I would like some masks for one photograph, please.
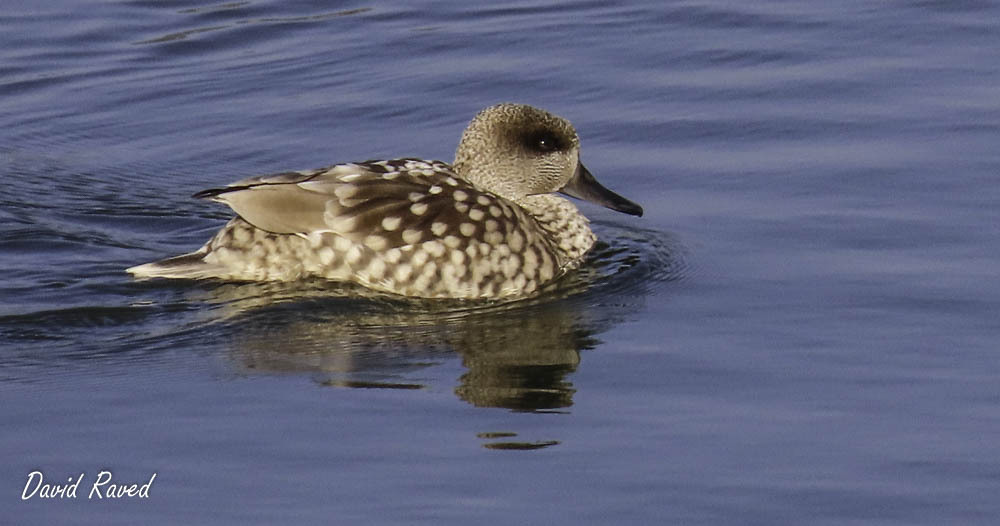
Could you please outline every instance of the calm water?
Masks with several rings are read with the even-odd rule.
[[[206,524],[340,523],[344,524],[994,524],[1000,521],[1000,184],[1000,6],[984,1],[633,2],[625,8],[598,2],[517,2],[483,9],[460,2],[91,1],[7,2],[0,16],[0,317],[0,513],[9,523]],[[250,175],[380,157],[411,155],[450,159],[462,127],[483,106],[506,100],[533,103],[571,119],[582,136],[584,161],[606,185],[644,205],[647,215],[636,219],[584,204],[604,243],[558,293],[515,305],[478,307],[358,299],[319,282],[276,285],[131,281],[124,267],[197,248],[230,216],[226,208],[188,198],[191,193]],[[155,481],[147,499],[88,500],[85,494],[103,469],[123,483]],[[77,499],[20,499],[34,469],[56,484],[85,473]]]

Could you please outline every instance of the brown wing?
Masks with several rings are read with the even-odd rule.
[[[319,170],[283,173],[246,179],[221,189],[206,190],[195,195],[227,204],[244,219],[258,228],[274,233],[307,235],[316,232],[331,232],[376,250],[399,247],[452,236],[463,246],[472,240],[493,245],[505,243],[509,236],[529,242],[532,218],[504,199],[478,189],[458,178],[450,166],[444,162],[398,159],[389,161],[372,161],[337,165]]]

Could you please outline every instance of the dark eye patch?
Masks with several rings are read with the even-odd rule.
[[[555,134],[550,131],[544,130],[538,130],[524,135],[523,140],[525,146],[530,150],[542,153],[547,153],[565,149],[565,143]]]

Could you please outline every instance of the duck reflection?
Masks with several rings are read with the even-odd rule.
[[[607,328],[607,324],[597,324],[576,302],[563,300],[545,304],[500,306],[472,311],[443,312],[390,312],[395,306],[353,299],[344,301],[310,300],[312,313],[320,310],[322,314],[302,315],[302,305],[259,309],[235,321],[240,327],[232,356],[239,370],[254,373],[309,373],[320,383],[331,386],[418,389],[437,382],[436,366],[447,365],[457,354],[465,368],[454,391],[460,398],[475,406],[507,408],[520,411],[552,410],[571,406],[575,389],[567,377],[580,365],[580,350],[593,348],[598,341],[593,336]]]
[[[491,305],[411,300],[382,296],[358,297],[366,291],[347,286],[333,291],[327,282],[288,284],[222,284],[204,291],[234,336],[231,356],[237,370],[247,374],[309,373],[321,385],[363,388],[419,389],[453,382],[456,353],[464,369],[453,392],[461,399],[474,406],[506,408],[517,411],[555,411],[572,406],[575,389],[569,378],[580,364],[580,352],[599,345],[598,335],[641,309],[649,282],[648,271],[656,262],[643,260],[632,250],[600,245],[589,263],[535,299]]]
[[[524,411],[570,407],[575,390],[566,377],[580,365],[580,350],[593,348],[598,341],[591,336],[602,330],[589,322],[572,302],[530,308],[525,312],[509,311],[500,316],[492,315],[450,335],[449,342],[458,353],[467,371],[461,377],[455,393],[462,399],[479,407],[502,407]]]

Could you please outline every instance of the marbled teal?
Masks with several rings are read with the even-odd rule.
[[[230,206],[238,215],[195,252],[127,269],[137,277],[277,281],[316,277],[357,284],[382,292],[420,298],[508,298],[529,295],[578,266],[596,239],[586,219],[570,201],[554,194],[558,192],[641,217],[642,207],[601,186],[579,160],[579,137],[569,121],[531,106],[507,103],[481,110],[464,131],[453,164],[410,158],[341,164],[319,169],[255,177],[195,194]]]

